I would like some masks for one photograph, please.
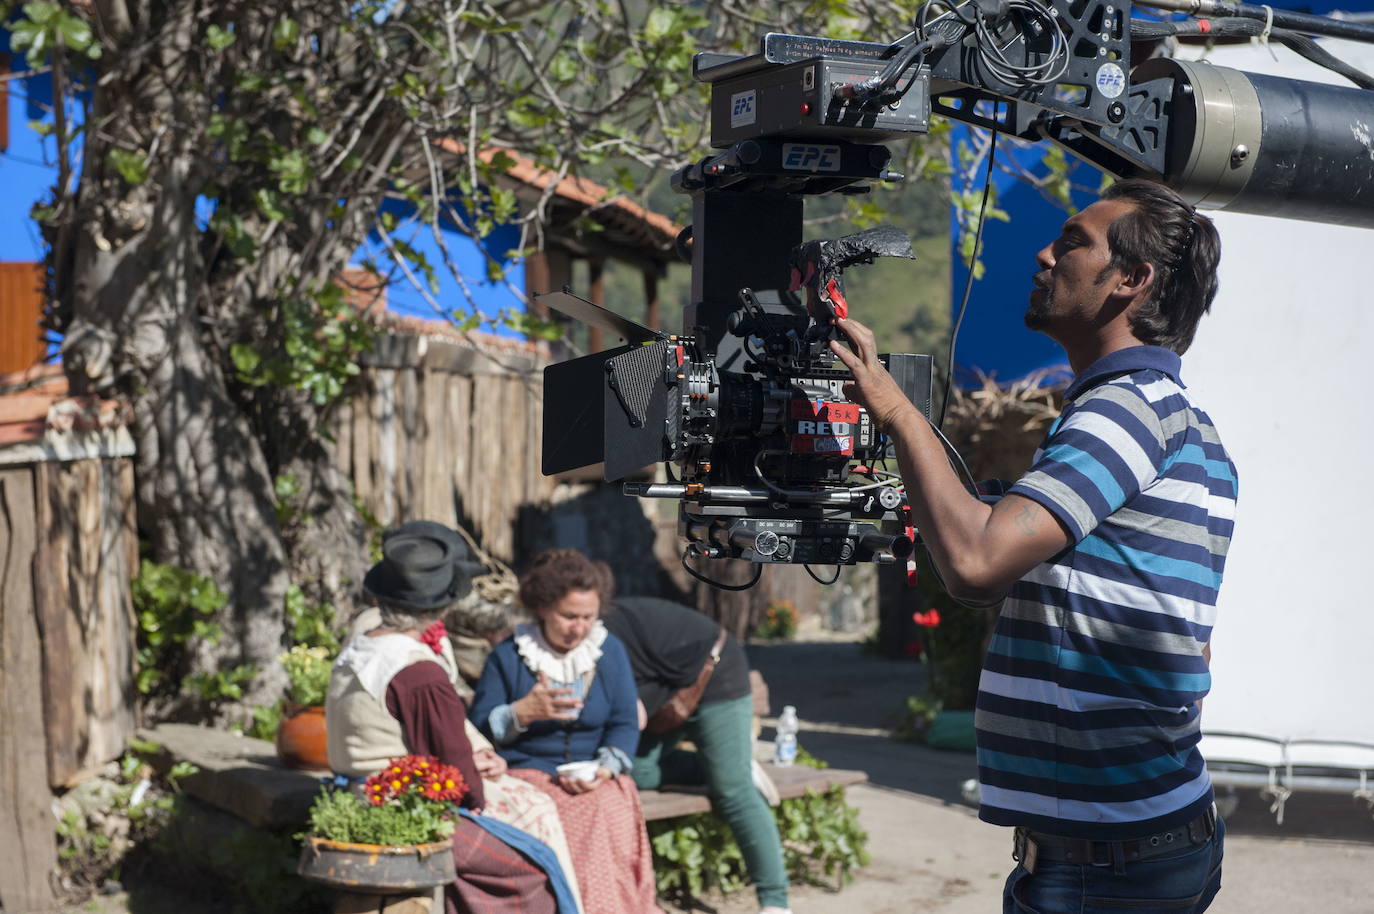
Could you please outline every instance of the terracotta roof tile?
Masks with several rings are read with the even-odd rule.
[[[40,440],[49,431],[83,431],[121,427],[127,424],[130,418],[130,408],[121,401],[88,396],[70,397],[68,384],[60,363],[44,363],[21,372],[0,374],[0,445]]]
[[[612,195],[608,188],[585,178],[573,176],[558,176],[516,152],[505,149],[487,149],[478,154],[480,158],[489,162],[498,155],[504,155],[515,162],[505,173],[508,178],[537,190],[546,190],[552,183],[556,197],[592,209],[605,208],[632,222],[637,222],[649,229],[650,242],[648,246],[653,253],[676,260],[672,244],[682,228],[667,217],[643,207],[623,195]],[[451,139],[443,139],[438,144],[441,149],[452,154],[461,154],[464,148],[461,142]]]

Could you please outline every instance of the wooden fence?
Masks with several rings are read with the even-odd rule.
[[[4,594],[0,607],[0,812],[0,833],[9,836],[8,851],[0,857],[0,903],[9,911],[48,911],[53,903],[49,878],[56,860],[50,788],[70,786],[121,753],[136,724],[132,681],[135,638],[129,583],[137,562],[131,461],[121,456],[68,460],[48,460],[0,465],[0,576]]]
[[[542,372],[534,353],[520,348],[486,348],[423,335],[399,334],[381,339],[365,370],[361,392],[337,413],[334,426],[341,466],[353,481],[359,498],[383,526],[422,518],[466,527],[490,553],[508,562],[514,558],[517,516],[522,505],[546,500],[555,484],[540,473]]]

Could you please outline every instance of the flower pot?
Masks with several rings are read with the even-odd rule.
[[[370,890],[379,894],[393,894],[445,885],[454,880],[456,875],[450,839],[423,845],[393,846],[345,843],[309,836],[305,841],[298,866],[298,874],[307,879],[337,888],[352,890]]]
[[[287,701],[282,721],[278,728],[275,741],[278,757],[286,767],[309,770],[329,770],[324,706],[301,706]]]

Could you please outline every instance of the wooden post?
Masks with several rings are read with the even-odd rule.
[[[605,307],[605,261],[599,258],[588,261],[589,273],[589,298],[592,303],[600,306]],[[589,328],[588,345],[588,352],[599,352],[605,349],[604,332],[599,328]]]
[[[57,910],[49,880],[57,861],[54,821],[52,817],[42,693],[42,651],[35,611],[34,575],[38,535],[33,473],[26,467],[0,471],[0,594],[0,694],[0,833],[7,836],[6,851],[0,855],[0,907],[7,911],[40,912]]]
[[[661,329],[660,303],[657,270],[653,267],[645,267],[643,271],[643,285],[646,305],[645,310],[645,324],[651,329]]]
[[[524,269],[525,293],[529,301],[530,313],[543,319],[548,319],[548,309],[535,300],[536,295],[543,294],[554,290],[550,282],[550,268],[547,251],[539,250],[531,253],[525,258]]]
[[[44,462],[35,466],[37,535],[34,568],[35,615],[42,641],[41,656],[50,785],[71,786],[120,755],[135,725],[133,667],[136,647],[129,583],[133,571],[128,543],[134,534],[128,514],[132,487],[123,468],[113,460],[92,458],[66,462]]]

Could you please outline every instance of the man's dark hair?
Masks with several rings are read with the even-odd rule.
[[[1164,347],[1182,355],[1190,346],[1200,317],[1209,310],[1218,286],[1216,272],[1220,254],[1220,238],[1211,219],[1199,213],[1173,190],[1155,182],[1134,179],[1116,182],[1101,195],[1103,200],[1119,200],[1133,204],[1133,208],[1115,220],[1107,232],[1112,258],[1109,268],[1129,270],[1145,262],[1153,265],[1156,274],[1148,295],[1130,318],[1131,331],[1144,343]]]
[[[519,583],[519,600],[528,610],[536,612],[556,604],[572,590],[595,590],[599,595],[603,611],[608,610],[614,587],[613,576],[606,563],[593,561],[576,549],[552,549],[539,554],[527,570],[521,575]]]

